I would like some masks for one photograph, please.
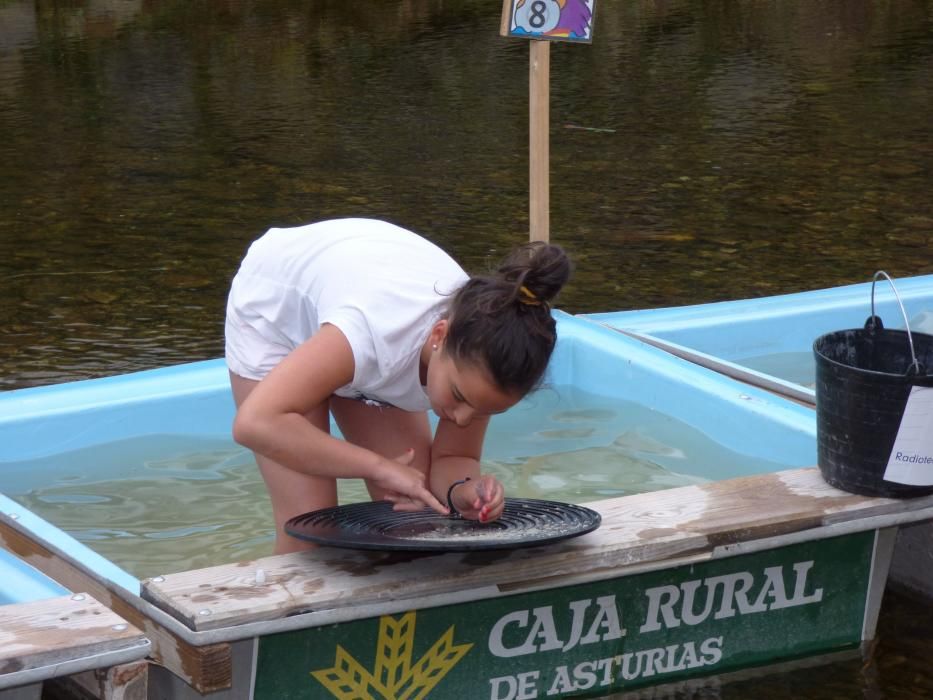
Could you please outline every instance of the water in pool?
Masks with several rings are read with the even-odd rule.
[[[815,362],[812,351],[801,352],[785,352],[766,354],[736,359],[735,363],[770,376],[776,377],[811,389],[815,388]]]
[[[262,480],[249,452],[226,438],[171,435],[148,435],[91,447],[40,459],[3,465],[6,494],[139,578],[269,555],[273,536],[271,510]],[[486,445],[483,468],[501,478],[509,495],[579,503],[745,474],[777,470],[789,466],[734,453],[686,424],[637,404],[606,399],[565,387],[541,390],[492,422]],[[340,501],[346,503],[368,499],[362,481],[347,480],[340,482]]]
[[[776,377],[811,389],[815,389],[815,360],[813,350],[809,347],[804,350],[769,353],[730,359],[737,364],[770,376]],[[933,310],[924,309],[910,316],[909,327],[913,333],[933,335]],[[905,324],[897,322],[897,316],[890,312],[884,315],[891,319],[886,328],[903,329]],[[824,331],[829,333],[831,328]]]

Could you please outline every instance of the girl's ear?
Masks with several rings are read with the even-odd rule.
[[[440,348],[445,340],[449,326],[448,319],[440,319],[432,327],[429,337],[431,345]]]

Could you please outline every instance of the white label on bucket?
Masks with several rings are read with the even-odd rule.
[[[922,486],[933,485],[933,387],[912,386],[884,475],[886,481],[908,485]]]

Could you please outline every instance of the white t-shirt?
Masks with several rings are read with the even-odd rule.
[[[235,374],[258,380],[327,322],[342,330],[352,348],[355,364],[354,381],[336,391],[339,396],[370,399],[413,411],[431,407],[420,381],[420,352],[433,324],[444,315],[452,294],[469,278],[460,266],[440,248],[414,233],[389,223],[366,219],[339,219],[293,228],[272,228],[250,247],[232,283],[227,306],[226,341],[227,364]]]

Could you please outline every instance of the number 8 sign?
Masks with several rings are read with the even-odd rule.
[[[595,0],[504,0],[502,34],[506,36],[563,41],[588,42],[592,40],[592,25]]]

